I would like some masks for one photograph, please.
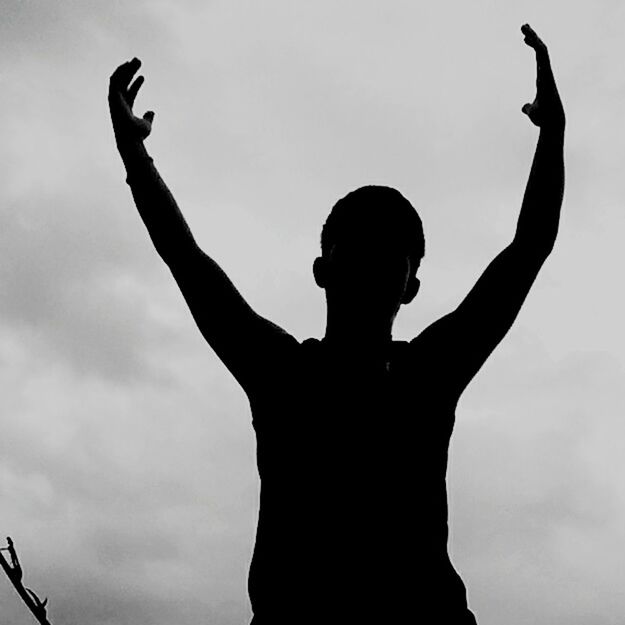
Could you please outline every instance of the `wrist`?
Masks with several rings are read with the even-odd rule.
[[[565,127],[565,123],[564,119],[556,121],[551,121],[546,123],[540,127],[540,136],[551,141],[563,141],[564,137]]]
[[[127,169],[135,163],[139,163],[149,158],[149,156],[142,140],[134,138],[117,139],[117,147],[123,162]]]
[[[129,141],[118,142],[118,149],[126,170],[126,182],[130,185],[130,181],[143,171],[147,170],[153,163],[153,159],[148,153],[142,140],[131,140]]]
[[[122,158],[126,155],[132,156],[135,155],[139,155],[145,152],[145,148],[142,139],[136,136],[123,135],[120,133],[115,133],[116,144],[119,152]]]

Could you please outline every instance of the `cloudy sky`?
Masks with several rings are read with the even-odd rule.
[[[311,273],[322,223],[334,201],[364,183],[393,185],[411,200],[424,220],[427,250],[419,296],[396,319],[395,339],[409,339],[460,302],[487,264],[511,240],[538,133],[519,108],[534,97],[535,61],[518,28],[528,21],[547,42],[567,115],[566,190],[559,239],[515,325],[465,393],[458,410],[448,475],[452,557],[468,588],[469,601],[481,625],[619,625],[625,612],[625,431],[622,384],[625,359],[625,300],[621,291],[625,226],[622,166],[625,161],[625,4],[618,2],[447,0],[436,2],[353,0],[96,1],[4,0],[0,3],[0,383],[0,536],[12,535],[25,568],[27,585],[50,597],[54,625],[242,625],[250,620],[245,580],[253,546],[258,500],[255,443],[246,396],[201,337],[168,270],[156,254],[130,196],[112,136],[106,98],[109,74],[123,61],[138,55],[146,81],[137,101],[137,111],[157,111],[148,147],[203,249],[218,261],[253,307],[301,339],[324,334],[325,303]],[[0,612],[3,625],[25,625],[31,618],[6,579],[0,577]]]

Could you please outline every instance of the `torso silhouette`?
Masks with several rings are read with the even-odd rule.
[[[467,608],[465,588],[447,556],[447,505],[445,481],[448,449],[458,398],[511,326],[545,258],[540,252],[529,255],[525,246],[512,243],[494,259],[459,306],[433,323],[410,342],[389,341],[387,353],[374,356],[364,331],[363,341],[352,350],[336,347],[348,338],[339,334],[338,343],[308,339],[302,342],[252,311],[214,262],[203,253],[189,255],[171,268],[202,333],[247,394],[252,411],[261,488],[257,538],[249,576],[249,592],[254,614],[253,625],[351,624],[373,618],[388,624],[419,618],[418,622],[451,625],[475,625],[475,618]],[[214,285],[209,297],[200,276],[213,271]]]
[[[447,454],[458,394],[447,388],[440,374],[443,369],[425,341],[389,342],[387,356],[373,361],[335,352],[326,342],[311,338],[300,343],[285,333],[280,345],[269,357],[263,381],[248,392],[257,440],[257,459],[261,485],[257,537],[249,577],[249,590],[255,623],[354,623],[365,617],[381,619],[468,614],[464,586],[446,555],[448,537],[446,483]]]

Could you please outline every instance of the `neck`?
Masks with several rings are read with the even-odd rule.
[[[359,319],[338,317],[328,314],[324,343],[340,349],[347,349],[351,351],[359,351],[369,353],[381,351],[385,351],[392,342],[392,320],[382,323]]]

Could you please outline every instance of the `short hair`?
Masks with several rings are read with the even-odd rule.
[[[425,252],[425,241],[421,219],[411,203],[397,190],[388,186],[368,185],[352,191],[336,202],[323,226],[321,234],[321,246],[322,256],[327,256],[332,246],[342,239],[367,230],[392,237],[393,245],[405,249],[413,267],[417,268]]]

